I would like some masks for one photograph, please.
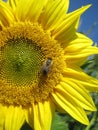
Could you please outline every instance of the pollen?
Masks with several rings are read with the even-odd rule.
[[[33,101],[34,102],[43,101],[48,99],[49,98],[49,94],[52,93],[55,87],[60,81],[59,81],[61,76],[62,78],[63,66],[66,66],[65,62],[65,58],[63,50],[58,42],[52,38],[50,34],[41,28],[41,26],[36,23],[32,24],[28,22],[22,23],[23,22],[19,23],[16,23],[12,26],[2,30],[0,33],[0,86],[1,84],[0,91],[0,103],[4,104],[5,105],[22,105],[23,107],[27,107],[31,105]],[[43,69],[42,69],[45,63],[48,58],[51,58],[53,63],[49,71],[45,76],[43,73]]]

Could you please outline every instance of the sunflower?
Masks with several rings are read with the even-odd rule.
[[[92,40],[77,31],[79,25],[79,21],[80,17],[91,5],[84,6],[70,13],[67,13],[69,5],[69,0],[9,0],[6,2],[0,1],[0,130],[19,130],[25,121],[34,129],[37,130],[50,130],[52,121],[54,116],[55,110],[66,113],[70,115],[75,119],[83,124],[88,125],[89,123],[86,112],[89,111],[96,111],[96,108],[90,95],[90,92],[98,91],[98,81],[84,73],[81,67],[89,56],[93,54],[98,54],[98,49],[94,46],[92,46]]]

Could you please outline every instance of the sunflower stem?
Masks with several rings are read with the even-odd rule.
[[[94,123],[96,119],[96,114],[95,112],[91,120],[89,125],[84,129],[86,130],[90,130],[90,129]]]

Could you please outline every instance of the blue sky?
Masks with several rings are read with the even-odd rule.
[[[91,4],[93,5],[82,15],[81,20],[81,25],[79,31],[81,31],[85,33],[87,33],[90,28],[91,30],[92,30],[90,34],[88,36],[93,39],[93,41],[98,43],[98,0],[70,0],[70,6],[69,11],[72,11],[78,8],[79,8],[84,5]],[[91,29],[92,27],[93,29]]]

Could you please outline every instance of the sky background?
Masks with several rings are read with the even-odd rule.
[[[79,29],[79,31],[81,31],[85,33],[89,32],[88,31],[88,30],[92,30],[90,34],[88,36],[93,39],[94,42],[98,43],[98,0],[70,0],[70,4],[69,11],[73,11],[74,10],[81,7],[81,6],[89,4],[92,4],[92,6],[82,15],[81,20],[81,25]]]

